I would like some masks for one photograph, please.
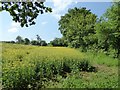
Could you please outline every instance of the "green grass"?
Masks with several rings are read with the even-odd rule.
[[[102,53],[96,54],[90,52],[84,53],[80,52],[77,50],[69,48],[61,47],[44,47],[25,45],[11,44],[7,44],[3,43],[2,48],[2,72],[3,76],[2,77],[3,87],[7,89],[10,88],[17,88],[15,89],[22,88],[29,88],[38,90],[40,88],[117,88],[118,86],[118,60],[116,59],[111,58],[107,56]],[[95,67],[95,72],[90,70],[91,67]],[[82,69],[85,68],[85,70]]]
[[[106,65],[109,67],[113,66],[118,67],[118,59],[116,58],[114,58],[107,56],[103,53],[102,53],[89,52],[85,53],[87,55],[85,57],[89,59],[93,64]]]

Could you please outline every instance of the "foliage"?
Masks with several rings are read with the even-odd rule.
[[[120,53],[120,43],[119,45],[120,37],[119,23],[118,22],[120,18],[118,13],[119,11],[119,3],[113,3],[113,4],[100,19],[96,22],[96,15],[95,15],[85,8],[83,8],[77,9],[79,8],[70,9],[67,14],[64,15],[66,16],[62,16],[60,21],[59,22],[60,28],[59,28],[64,37],[60,38],[56,38],[52,41],[49,43],[55,46],[68,46],[68,45],[75,48],[81,48],[83,52],[84,51],[88,51],[86,53],[82,53],[77,50],[69,48],[63,47],[41,47],[31,46],[16,44],[5,44],[3,43],[2,53],[3,73],[2,71],[3,88],[6,89],[32,89],[37,90],[41,88],[51,87],[54,88],[58,87],[71,88],[117,88],[118,86],[118,61]],[[43,46],[47,44],[44,40],[41,39],[39,35],[35,35],[37,36],[37,40],[35,40],[31,41],[32,46],[33,45],[38,45]],[[21,36],[18,36],[16,39],[18,43],[23,43],[23,40]],[[118,57],[118,59],[116,59],[106,56],[106,54],[109,54],[115,56],[113,57]],[[25,38],[24,43],[25,43],[29,42],[28,38]]]
[[[37,40],[40,44],[41,40],[41,39],[39,35],[36,35]]]
[[[46,41],[41,39],[39,35],[35,35],[37,36],[37,40],[33,40],[31,41],[27,38],[26,37],[23,41],[23,38],[21,36],[17,36],[16,39],[16,43],[17,43],[20,44],[30,45],[28,44],[34,45],[43,46],[47,46],[47,45]],[[14,41],[7,41],[9,42],[3,41],[6,43],[15,43]]]
[[[15,41],[0,41],[0,43],[15,43]]]
[[[113,57],[108,56],[110,57],[106,56],[106,54],[102,52],[100,52],[96,53],[95,51],[89,51],[85,53],[85,57],[90,60],[88,61],[94,64],[96,64],[96,63],[100,65],[105,65],[109,67],[118,67],[118,62],[115,62],[119,60],[120,59],[115,58],[113,60]]]
[[[24,43],[24,41],[21,36],[17,36],[16,38],[16,42],[20,44]]]
[[[44,0],[40,2],[34,2],[31,0],[24,0],[24,2],[20,2],[16,1],[12,2],[11,0],[11,2],[7,1],[9,2],[0,1],[0,2],[2,6],[0,7],[0,11],[3,11],[4,10],[10,13],[10,14],[13,18],[13,21],[18,22],[21,24],[21,27],[25,27],[24,26],[28,27],[29,25],[33,25],[35,24],[35,20],[39,14],[39,13],[42,14],[45,12],[52,12],[51,8],[44,6]]]
[[[30,44],[30,41],[27,37],[26,39],[25,37],[24,42],[26,45]]]
[[[120,2],[115,2],[111,7],[107,9],[106,13],[101,17],[99,21],[96,25],[96,31],[98,38],[98,42],[99,48],[104,50],[104,51],[108,52],[109,55],[114,50],[115,50],[114,57],[118,57],[119,59],[120,55],[120,42],[119,44],[120,38],[120,27],[119,23],[120,17],[119,15],[120,11]]]
[[[114,88],[118,87],[118,75],[117,71],[118,71],[117,66],[118,60],[111,59],[106,56],[106,59],[101,56],[100,56],[96,58],[92,57],[92,54],[81,53],[77,50],[63,47],[41,47],[31,46],[16,44],[9,44],[3,43],[3,48],[2,46],[3,51],[2,56],[2,81],[4,89],[24,89],[32,89],[37,90],[41,88],[51,87],[58,88],[63,87],[67,88],[71,87],[75,88],[92,88],[90,87],[99,88],[110,88],[108,87]],[[87,69],[88,70],[88,66],[90,68],[91,66],[97,68],[97,72],[84,70],[81,71],[80,68],[84,68],[84,65]],[[104,63],[104,65],[100,66],[99,67],[100,63],[98,61],[102,62],[100,64]],[[92,63],[87,63],[90,62]],[[95,66],[92,65],[94,64]]]
[[[61,17],[61,21],[60,19],[59,24],[60,25],[59,29],[64,37],[65,37],[67,41],[69,46],[77,48],[82,47],[84,49],[90,45],[92,45],[94,42],[93,35],[95,34],[95,30],[94,28],[96,21],[96,15],[90,12],[90,10],[86,10],[86,8],[79,8],[81,9],[74,7],[76,8],[68,10],[68,13]]]
[[[46,41],[42,40],[40,42],[40,46],[47,46],[47,45]]]
[[[32,40],[31,43],[33,45],[38,45],[39,42],[35,40]]]
[[[80,71],[87,71],[90,72],[88,71],[93,72],[91,71],[95,72],[96,71],[95,67],[91,66],[88,60],[85,60],[81,61],[79,64],[78,62],[78,67]]]
[[[53,46],[66,46],[64,47],[68,46],[67,43],[64,38],[56,38],[52,41],[50,41],[50,44]]]
[[[65,38],[64,41],[66,40],[69,47],[78,48],[83,52],[83,51],[85,52],[91,50],[91,51],[102,52],[107,53],[105,54],[111,56],[115,58],[120,58],[120,42],[119,44],[120,38],[120,26],[119,24],[120,18],[119,14],[120,10],[120,2],[113,2],[111,7],[109,7],[103,15],[102,15],[98,20],[96,15],[90,12],[90,10],[86,10],[86,8],[76,8],[68,10],[68,14],[67,12],[64,16],[61,16],[61,20],[59,22],[59,29],[64,38]]]

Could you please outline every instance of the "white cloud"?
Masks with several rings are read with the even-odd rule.
[[[56,19],[60,19],[61,13],[63,11],[70,5],[71,5],[74,0],[52,0],[53,2],[54,7],[53,10],[52,14]]]
[[[54,10],[56,12],[62,11],[67,7],[74,1],[72,0],[67,1],[69,0],[53,0],[54,6],[55,7]]]
[[[14,27],[9,29],[8,28],[8,32],[13,32],[14,33],[18,31],[18,29]]]
[[[12,22],[10,28],[8,29],[8,33],[9,32],[13,33],[18,32],[20,25],[20,23]]]
[[[48,22],[45,21],[40,24],[44,25],[48,23]]]

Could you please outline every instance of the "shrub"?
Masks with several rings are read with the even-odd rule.
[[[96,68],[93,66],[91,66],[89,61],[84,59],[85,60],[80,61],[78,64],[79,71],[94,72],[96,71]]]
[[[67,77],[67,73],[71,73],[72,70],[71,69],[69,65],[68,65],[64,62],[60,64],[62,65],[59,67],[59,75],[60,75],[65,78]]]

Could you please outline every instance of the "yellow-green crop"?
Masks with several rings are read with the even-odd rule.
[[[17,90],[20,89],[30,89],[28,88],[39,90],[39,88],[47,87],[49,88],[53,88],[57,87],[62,88],[60,87],[71,88],[69,87],[76,88],[93,88],[106,88],[110,87],[114,88],[118,87],[118,81],[117,83],[118,78],[117,67],[117,60],[112,59],[107,57],[103,55],[99,55],[93,56],[93,54],[86,53],[82,53],[78,50],[65,47],[42,47],[29,45],[9,44],[3,43],[2,48],[2,80],[3,88],[6,89],[13,89],[13,88]]]

